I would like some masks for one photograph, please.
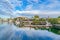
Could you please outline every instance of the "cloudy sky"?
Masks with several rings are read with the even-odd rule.
[[[55,17],[60,16],[60,0],[0,0],[0,17],[14,17],[21,16],[32,17],[34,15],[38,15],[42,17],[48,17],[46,16]]]

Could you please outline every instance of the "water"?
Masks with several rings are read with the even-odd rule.
[[[37,30],[26,28],[17,28],[15,25],[6,23],[1,24],[0,22],[0,40],[60,40],[60,35],[55,34],[46,30]]]

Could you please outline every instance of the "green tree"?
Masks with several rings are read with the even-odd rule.
[[[60,16],[57,17],[60,18]]]
[[[40,23],[39,18],[38,14],[37,16],[36,14],[33,18],[33,23],[34,25],[38,25]]]
[[[34,18],[39,18],[39,16],[37,15],[35,15]]]
[[[47,21],[43,18],[41,18],[40,21]]]
[[[52,24],[57,24],[58,23],[57,18],[49,18],[48,21]]]

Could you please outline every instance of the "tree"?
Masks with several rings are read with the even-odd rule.
[[[37,15],[35,15],[34,18],[39,18],[39,16]]]
[[[39,18],[38,14],[37,16],[36,14],[33,18],[33,23],[34,25],[38,25],[40,23]]]
[[[40,21],[46,21],[46,19],[42,18],[41,17]]]
[[[60,18],[60,16],[57,17]]]
[[[58,23],[57,18],[51,18],[47,20],[52,24],[57,24]]]

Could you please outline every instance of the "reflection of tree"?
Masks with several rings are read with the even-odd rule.
[[[51,28],[51,30],[50,31],[56,34],[59,34],[60,36],[60,30],[55,28]]]

